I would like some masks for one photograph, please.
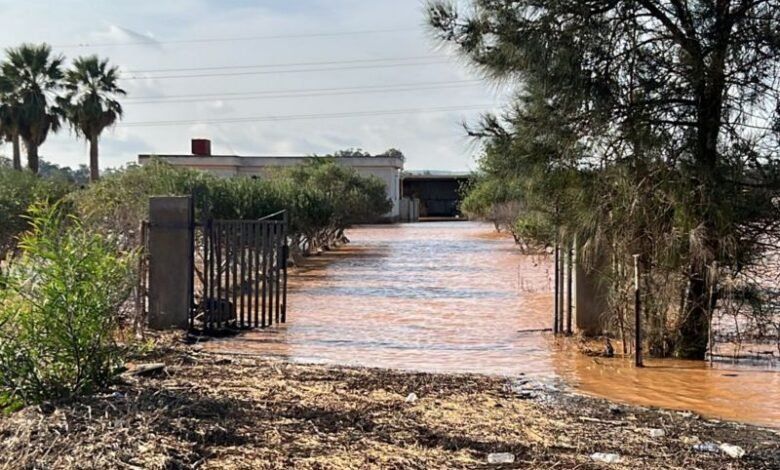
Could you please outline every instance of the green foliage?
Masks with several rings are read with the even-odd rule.
[[[740,276],[762,265],[767,246],[780,247],[780,180],[777,127],[780,117],[780,93],[775,78],[780,70],[780,5],[778,1],[669,2],[652,0],[630,2],[558,0],[473,0],[469,2],[434,0],[427,4],[428,21],[441,41],[453,45],[490,80],[522,84],[502,117],[486,116],[469,134],[484,140],[485,151],[480,163],[487,182],[475,186],[463,206],[484,217],[497,204],[505,204],[505,191],[517,202],[514,227],[525,236],[542,238],[541,242],[579,243],[578,253],[592,260],[609,260],[604,270],[612,291],[616,312],[630,299],[625,296],[633,254],[641,254],[649,322],[656,329],[647,336],[666,352],[671,346],[679,356],[703,358],[709,317],[717,302],[717,277],[707,274],[714,266],[726,276]]]
[[[67,196],[83,223],[99,233],[106,233],[124,237],[128,246],[137,246],[140,222],[148,218],[149,196],[189,195],[196,186],[216,179],[203,173],[185,169],[179,169],[165,163],[155,160],[144,166],[131,165]]]
[[[5,59],[0,65],[0,135],[4,140],[14,143],[14,167],[20,170],[20,141],[24,142],[28,156],[28,169],[34,173],[63,173],[52,167],[44,168],[39,160],[38,149],[46,140],[49,134],[60,130],[64,120],[68,122],[77,135],[86,139],[90,145],[90,178],[95,181],[98,177],[98,140],[103,130],[122,118],[122,108],[117,98],[126,94],[118,85],[119,73],[118,68],[109,66],[108,61],[94,56],[75,58],[70,70],[64,71],[65,57],[54,53],[48,44],[23,44],[18,47],[7,49]],[[82,175],[76,173],[62,175],[68,180],[78,181]]]
[[[117,99],[127,93],[118,86],[119,71],[117,67],[111,67],[106,59],[101,60],[95,55],[87,57],[81,57],[74,60],[72,68],[65,73],[64,80],[65,95],[59,99],[59,104],[63,111],[66,118],[75,132],[90,143],[90,173],[92,182],[99,178],[98,145],[98,140],[104,129],[113,125],[123,116],[123,108]]]
[[[24,44],[18,47],[7,50],[7,58],[0,66],[0,95],[6,110],[3,114],[12,121],[12,126],[24,142],[28,152],[28,167],[34,174],[39,171],[38,147],[44,143],[49,133],[57,131],[61,125],[62,111],[51,96],[60,89],[63,76],[62,67],[65,57],[52,54],[51,46],[44,44],[40,45]]]
[[[0,260],[4,260],[9,252],[15,248],[17,237],[29,227],[28,209],[34,202],[48,202],[52,203],[59,200],[71,189],[67,183],[58,180],[40,179],[27,172],[19,172],[14,170],[8,165],[0,164]]]
[[[0,291],[0,393],[2,405],[11,406],[19,402],[32,403],[90,392],[107,385],[112,379],[122,357],[114,342],[116,310],[129,294],[132,256],[118,251],[116,240],[111,237],[90,232],[74,219],[64,216],[60,207],[39,205],[31,209],[30,229],[20,240],[21,255],[13,261],[3,279],[5,288]]]
[[[405,157],[402,151],[395,148],[391,148],[379,154],[373,155],[369,152],[365,151],[361,148],[347,148],[325,155],[325,157],[389,157],[405,159]]]
[[[122,107],[116,98],[127,93],[117,85],[119,72],[117,67],[111,67],[106,59],[102,60],[95,56],[77,58],[73,61],[72,68],[65,72],[63,86],[66,92],[61,101],[61,105],[68,120],[77,134],[87,139],[100,134],[105,128],[114,124],[123,115]]]
[[[308,164],[292,168],[288,171],[286,176],[293,182],[322,192],[328,199],[332,206],[334,223],[345,226],[355,223],[372,222],[392,209],[392,203],[387,197],[384,183],[378,178],[374,176],[366,177],[360,176],[354,169],[338,164],[329,158],[318,158],[310,160]]]
[[[257,219],[282,210],[288,210],[291,227],[290,234],[293,240],[319,245],[336,235],[350,224],[376,221],[392,208],[384,186],[380,179],[362,177],[353,169],[339,165],[327,158],[313,158],[310,163],[277,172],[270,178],[219,178],[199,171],[177,168],[156,159],[143,166],[131,166],[116,172],[70,196],[76,211],[83,220],[97,231],[121,235],[130,246],[137,244],[136,236],[140,222],[148,217],[148,197],[156,195],[191,195],[196,188],[205,189],[209,206],[196,208],[200,215],[205,208],[216,219]]]

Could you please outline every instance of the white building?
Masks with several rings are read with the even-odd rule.
[[[274,168],[295,166],[304,163],[312,157],[302,156],[229,156],[211,155],[210,142],[206,140],[192,140],[192,154],[186,155],[157,155],[145,154],[139,155],[139,164],[143,164],[153,157],[158,158],[176,166],[180,166],[210,172],[217,175],[226,177],[241,176],[253,176],[264,177]],[[403,159],[399,157],[333,157],[335,162],[355,169],[360,175],[367,176],[371,175],[379,177],[386,184],[388,197],[393,201],[392,211],[385,216],[392,220],[398,220],[401,194],[401,173],[403,169]]]

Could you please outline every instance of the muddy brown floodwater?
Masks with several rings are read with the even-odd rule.
[[[272,355],[293,361],[441,372],[464,372],[512,376],[522,374],[555,384],[562,382],[578,391],[619,401],[693,411],[709,416],[780,427],[780,373],[777,369],[671,360],[648,361],[644,369],[633,369],[630,360],[597,358],[580,355],[569,341],[532,331],[546,328],[551,324],[552,298],[551,262],[544,258],[522,255],[511,240],[496,236],[488,225],[468,221],[362,227],[348,231],[352,244],[306,261],[306,266],[291,273],[287,324],[278,328],[247,333],[236,338],[211,342],[207,347],[224,351]]]

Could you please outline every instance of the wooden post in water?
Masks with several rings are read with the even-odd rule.
[[[566,292],[567,300],[566,304],[567,308],[566,321],[566,330],[565,330],[567,337],[572,335],[573,298],[573,268],[574,262],[573,263],[574,250],[572,244],[567,251],[566,287]]]
[[[561,248],[559,258],[560,266],[558,271],[559,275],[559,287],[558,296],[559,314],[558,318],[559,322],[558,329],[559,333],[563,334],[564,332],[565,293],[565,252],[566,254],[565,248]]]
[[[640,283],[640,271],[639,266],[640,258],[640,254],[634,254],[634,281],[635,303],[635,363],[636,367],[643,367],[642,349],[641,318],[641,306]]]
[[[558,293],[560,288],[559,281],[559,269],[560,265],[559,261],[560,255],[560,249],[558,244],[556,243],[554,253],[554,299],[553,332],[556,336],[559,332],[558,328],[559,324],[559,320],[558,322],[560,308],[559,307],[559,297]]]

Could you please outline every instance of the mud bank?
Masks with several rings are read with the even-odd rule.
[[[212,354],[189,348],[178,348],[148,359],[166,363],[165,370],[151,377],[129,377],[105,394],[72,402],[30,408],[0,419],[0,466],[6,468],[260,468],[332,469],[573,468],[708,468],[761,469],[780,468],[780,435],[775,431],[739,424],[704,419],[691,414],[612,404],[606,401],[557,391],[534,390],[523,380],[472,375],[407,373],[389,370],[301,365],[255,358]],[[739,445],[747,453],[738,460],[720,452],[704,452],[693,449],[696,441]],[[620,454],[620,464],[595,463],[590,456],[597,452]],[[515,463],[499,465],[487,464],[490,453],[512,453]]]

